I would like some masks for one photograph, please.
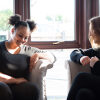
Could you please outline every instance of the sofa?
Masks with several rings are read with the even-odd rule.
[[[38,60],[38,61],[35,66],[31,73],[30,77],[30,81],[38,87],[40,93],[39,98],[39,100],[47,100],[46,93],[46,87],[45,82],[46,80],[45,79],[47,71],[47,70],[52,68],[54,63],[55,63],[56,59],[56,57],[52,54],[54,58],[53,62],[51,64],[48,60],[42,59]]]

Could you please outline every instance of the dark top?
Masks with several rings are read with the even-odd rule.
[[[70,55],[70,59],[75,62],[78,63],[80,63],[80,58],[83,56],[88,56],[90,58],[95,56],[99,58],[100,60],[100,48],[94,49],[91,48],[86,50],[79,49],[72,51],[72,53]],[[99,75],[100,75],[100,61],[97,61],[94,65],[92,69],[90,66],[92,74]]]
[[[22,45],[21,48],[20,52],[17,54],[13,54],[9,53],[7,49],[6,50],[5,41],[2,42],[0,42],[0,72],[4,73],[5,74],[9,75],[16,78],[24,77],[25,79],[29,79],[29,70],[30,56],[33,56],[31,55],[37,52],[39,52],[41,51],[37,48],[31,47],[26,45]]]

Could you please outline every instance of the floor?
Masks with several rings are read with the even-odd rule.
[[[49,69],[47,73],[46,80],[46,86],[47,100],[66,100],[67,95],[68,91],[68,83],[67,70],[65,64],[66,60],[69,59],[70,52],[73,50],[69,50],[69,49],[67,50],[59,50],[53,51],[53,52],[57,59],[55,64],[54,64],[53,68]]]

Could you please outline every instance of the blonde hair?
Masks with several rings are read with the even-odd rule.
[[[91,25],[92,35],[90,32],[89,36],[89,40],[91,44],[92,48],[96,48],[100,47],[100,16],[98,16],[91,18],[89,21],[89,22]]]
[[[95,43],[95,42],[92,36],[90,36],[89,39],[90,43],[92,47],[92,48],[96,48],[100,47],[100,44]]]

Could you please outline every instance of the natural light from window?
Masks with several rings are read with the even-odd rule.
[[[75,38],[74,33],[75,35],[74,28],[74,6],[75,8],[74,3],[75,5],[74,0],[30,0],[31,19],[35,21],[37,24],[37,29],[31,36],[31,41],[71,41],[75,40]]]
[[[2,41],[8,39],[8,32],[9,28],[10,28],[8,24],[8,21],[9,15],[10,17],[13,13],[13,0],[2,0],[2,3],[0,3],[0,41]]]

